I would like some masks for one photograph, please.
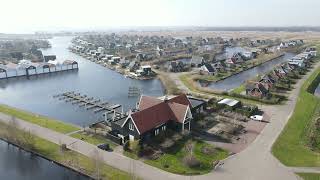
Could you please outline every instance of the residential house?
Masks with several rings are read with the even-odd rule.
[[[134,72],[139,69],[140,65],[140,63],[138,61],[134,60],[130,62],[128,66],[128,67],[130,71],[130,72]]]
[[[215,74],[215,70],[212,66],[211,64],[207,63],[206,63],[200,67],[200,74],[207,75],[214,75]]]
[[[157,136],[161,132],[165,131],[169,128],[178,131],[191,131],[191,122],[193,118],[192,110],[194,110],[192,102],[195,100],[191,100],[184,94],[170,98],[166,96],[162,99],[153,97],[145,96],[141,96],[140,100],[137,104],[137,111],[130,111],[127,116],[115,122],[111,122],[112,131],[116,132],[117,136],[121,138],[125,141],[126,139],[133,140],[137,139],[146,140],[153,136]],[[199,104],[194,108],[199,109]]]
[[[181,72],[185,71],[186,67],[186,65],[181,61],[171,61],[168,68],[170,70],[168,71],[175,72]]]
[[[225,70],[225,68],[223,64],[219,61],[220,62],[216,62],[212,64],[211,64],[213,68],[214,68],[216,72],[221,72]]]
[[[121,67],[122,68],[126,68],[130,63],[130,61],[125,59],[121,59],[119,62],[119,63]]]
[[[273,87],[276,82],[275,78],[274,80],[273,77],[269,74],[267,74],[263,76],[262,77],[259,81],[259,83],[260,83],[268,90]]]
[[[192,67],[201,67],[204,63],[204,58],[200,56],[192,56],[191,62],[190,63]]]
[[[248,82],[246,85],[246,95],[247,95],[260,98],[268,97],[269,96],[269,92],[262,83],[258,82]]]

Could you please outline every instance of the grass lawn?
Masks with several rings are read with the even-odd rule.
[[[70,124],[66,123],[46,117],[38,115],[28,112],[18,109],[14,108],[4,105],[0,105],[0,112],[7,114],[26,121],[36,124],[40,126],[45,127],[52,130],[63,133],[67,133],[75,131],[81,129],[77,127]]]
[[[109,140],[107,138],[100,135],[97,135],[85,132],[78,132],[71,135],[71,137],[73,137],[89,143],[95,145],[106,143],[108,143],[112,149],[113,148],[118,145],[116,145],[116,144]]]
[[[184,148],[185,142],[185,141],[180,142],[180,140],[177,144],[166,153],[157,159],[155,160],[145,160],[144,162],[150,165],[154,166],[163,170],[178,174],[191,175],[202,174],[209,173],[213,168],[213,162],[226,158],[228,156],[228,152],[218,148],[215,148],[215,150],[212,154],[206,154],[202,152],[202,148],[206,146],[210,146],[212,148],[214,148],[214,147],[204,142],[200,141],[193,141],[195,142],[195,146],[193,154],[199,160],[201,165],[198,167],[193,168],[189,167],[183,163],[183,159],[187,153]]]
[[[217,91],[216,90],[202,87],[199,86],[194,80],[190,74],[187,74],[179,76],[180,81],[194,93],[194,96],[197,96],[197,93],[202,93],[200,94],[205,95],[209,96],[205,98],[211,98],[212,96],[217,97],[230,98],[241,101],[245,103],[253,105],[260,104],[278,104],[281,102],[276,102],[272,99],[268,101],[269,100],[264,101],[259,99],[255,99],[248,96],[238,94],[231,92],[232,93]]]
[[[246,90],[245,89],[245,87],[246,89],[245,84],[243,84],[238,87],[232,90],[231,92],[234,93],[240,94],[241,93]]]
[[[309,87],[316,78],[320,76],[320,69],[317,69],[304,83],[301,89],[294,112],[281,134],[273,146],[272,151],[275,156],[284,164],[288,166],[309,166],[320,167],[320,153],[315,152],[310,149],[307,145],[309,139],[307,135],[310,130],[310,126],[314,117],[315,112],[320,111],[320,98],[318,98],[309,92]]]
[[[70,150],[66,151],[62,151],[59,145],[53,143],[39,137],[33,135],[34,141],[34,151],[52,160],[58,161],[58,162],[71,167],[78,169],[87,174],[91,175],[95,173],[95,166],[96,162],[93,159],[76,152]],[[104,179],[132,179],[131,176],[127,173],[118,169],[112,167],[108,165],[101,163],[100,170],[100,176]],[[0,137],[6,138],[7,129],[7,125],[0,122]],[[19,139],[23,136],[23,131],[17,129],[14,138]]]
[[[320,180],[320,174],[314,173],[297,173],[299,176],[305,180]]]

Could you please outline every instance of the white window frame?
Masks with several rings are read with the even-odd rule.
[[[162,126],[162,131],[165,131],[166,130],[166,126],[164,126],[166,125]]]
[[[130,122],[129,125],[129,130],[134,131],[134,126],[132,122]]]
[[[155,135],[156,137],[159,133],[159,129],[156,129],[154,133],[155,133]]]

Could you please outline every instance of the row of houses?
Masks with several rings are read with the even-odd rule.
[[[291,66],[292,65],[300,67],[307,67],[309,65],[309,61],[311,58],[316,56],[317,54],[316,48],[312,47],[311,47],[309,48],[308,48],[303,52],[299,54],[288,60],[288,62]]]
[[[300,66],[299,63],[295,63],[291,58],[288,62],[283,63],[273,69],[270,73],[263,76],[261,78],[259,81],[251,81],[246,83],[246,95],[247,95],[260,98],[268,98],[270,95],[270,91],[278,81],[288,76],[289,73],[294,70],[298,68],[303,68],[306,66]],[[317,50],[316,52],[316,48],[312,47],[311,48],[307,48],[304,52],[294,57],[303,57],[303,60],[307,62],[308,63],[311,58],[316,56]],[[304,63],[306,62],[301,62]]]

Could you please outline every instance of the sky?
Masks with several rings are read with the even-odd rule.
[[[0,33],[28,33],[36,31],[77,30],[89,30],[128,27],[151,26],[206,26],[217,27],[260,26],[320,26],[320,0],[0,0]]]

